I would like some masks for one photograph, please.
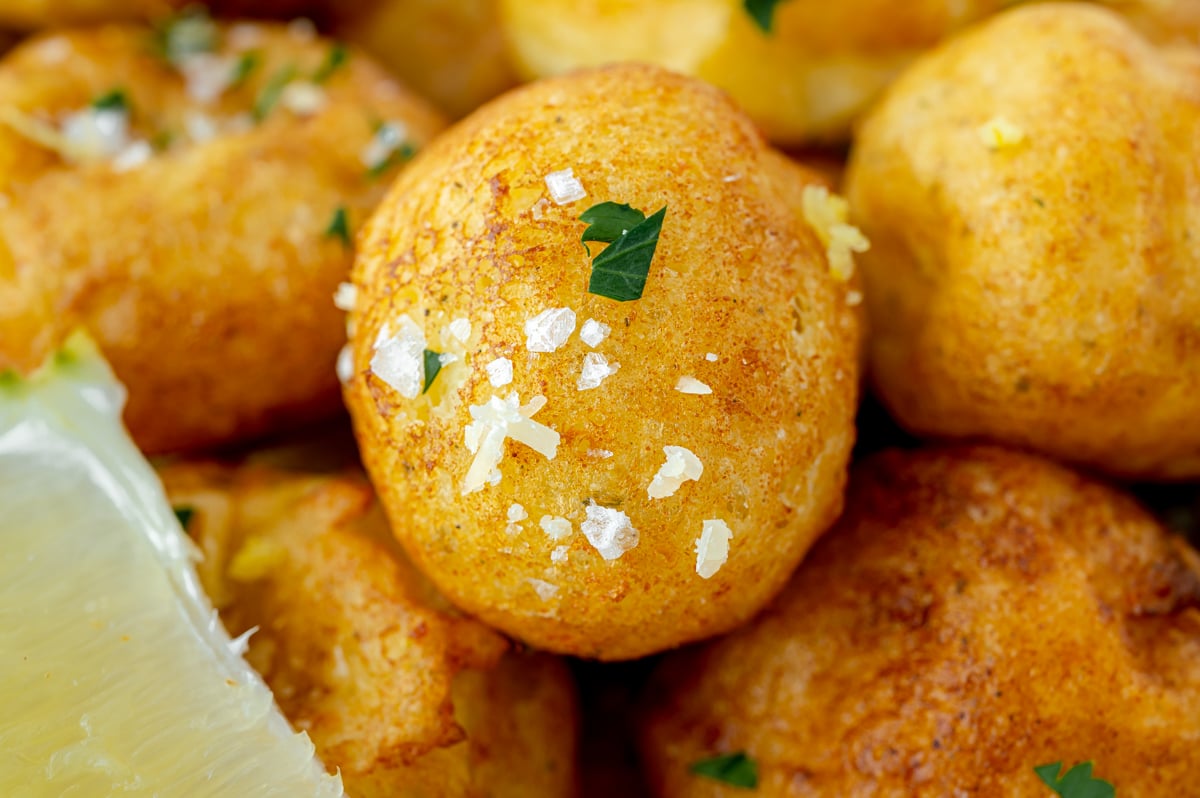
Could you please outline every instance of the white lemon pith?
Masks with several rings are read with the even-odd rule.
[[[249,796],[342,796],[341,780],[324,772],[306,735],[293,733],[258,675],[242,660],[201,589],[192,564],[194,548],[182,532],[154,472],[129,439],[119,419],[125,393],[90,343],[79,335],[40,373],[26,380],[0,374],[0,708],[0,796],[66,795]]]

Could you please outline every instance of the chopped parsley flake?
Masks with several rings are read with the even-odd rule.
[[[342,43],[334,43],[323,62],[312,77],[313,82],[321,83],[327,80],[345,64],[349,57],[349,50]]]
[[[232,89],[241,86],[248,78],[259,66],[262,60],[262,56],[260,52],[256,50],[251,50],[241,54],[233,69],[229,86]]]
[[[126,93],[120,89],[113,89],[98,97],[92,101],[91,106],[94,110],[104,111],[109,110],[114,111],[129,112],[130,105]]]
[[[665,206],[649,217],[627,205],[605,201],[589,209],[578,218],[590,225],[580,238],[583,242],[594,241],[607,242],[611,245],[594,257],[588,292],[620,301],[638,300],[643,294],[650,265],[653,259],[667,208]]]
[[[219,30],[203,6],[190,6],[177,14],[167,19],[156,28],[154,35],[154,47],[159,54],[176,67],[194,55],[214,52],[218,46]]]
[[[743,0],[743,8],[750,16],[758,27],[765,33],[771,33],[772,31],[776,6],[783,0]]]
[[[285,88],[296,76],[295,66],[289,65],[279,69],[273,74],[256,99],[253,111],[253,115],[256,122],[262,122],[270,113],[279,100]]]
[[[612,243],[627,231],[646,219],[645,214],[629,205],[612,202],[604,202],[593,206],[583,213],[579,218],[590,225],[581,237],[582,242],[596,241]]]
[[[157,151],[165,151],[170,148],[175,139],[175,135],[172,131],[163,129],[159,131],[151,138],[150,143],[152,148]]]
[[[1061,762],[1034,767],[1034,771],[1043,782],[1062,798],[1115,798],[1116,793],[1113,785],[1103,780],[1092,778],[1093,763],[1089,761],[1075,765],[1060,779],[1058,776],[1062,768]]]
[[[424,386],[421,394],[427,393],[442,367],[441,358],[442,354],[426,348],[423,355],[424,371]]]
[[[327,227],[324,232],[325,236],[339,238],[346,248],[352,247],[352,239],[349,226],[347,209],[343,206],[339,205],[335,210],[333,215]]]
[[[181,526],[187,531],[191,520],[195,513],[194,507],[189,506],[178,506],[173,508],[174,513]]]
[[[758,783],[757,764],[743,752],[732,753],[698,761],[690,766],[689,771],[694,774],[740,788],[755,789]]]

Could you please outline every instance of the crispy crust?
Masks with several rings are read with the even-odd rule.
[[[801,212],[803,189],[818,179],[766,147],[748,121],[719,91],[656,68],[625,65],[532,84],[486,106],[433,144],[402,176],[365,231],[353,278],[358,290],[353,378],[345,388],[365,462],[406,549],[447,595],[466,610],[538,647],[607,659],[634,657],[734,628],[764,603],[838,512],[857,396],[858,311],[844,300],[849,285],[832,279],[822,248]],[[640,300],[624,303],[585,293],[590,266],[577,215],[604,199],[651,211],[669,207],[647,290]],[[555,460],[509,441],[500,484],[463,496],[463,479],[474,457],[463,442],[469,407],[515,390],[525,403],[540,394],[549,401],[535,418],[563,436]],[[408,401],[369,371],[376,333],[405,314],[423,325],[429,349],[458,354],[425,395]],[[596,349],[622,369],[594,390],[576,390],[586,346],[575,335],[554,354],[528,353],[523,323],[544,309],[565,306],[611,326],[613,333]],[[579,531],[589,501],[626,512],[640,533],[640,544],[614,561],[603,560]],[[685,445],[704,462],[704,476],[666,499],[648,499],[647,486],[664,461],[664,445]],[[695,547],[704,519],[725,519],[735,535],[729,562],[709,581],[697,576]],[[545,199],[545,174],[569,167],[584,181],[587,200],[559,207]],[[514,360],[516,377],[510,386],[493,389],[482,366],[500,355]],[[575,531],[563,541],[551,541],[538,525],[544,515],[566,517]],[[444,330],[458,316],[472,323],[470,342],[458,346]],[[674,389],[684,375],[711,385],[711,396],[686,395]],[[508,531],[507,511],[516,501],[530,516],[518,530]],[[558,589],[549,601],[539,596],[529,579],[548,581]],[[569,546],[566,563],[550,560],[557,545]]]
[[[930,54],[907,72],[862,127],[846,178],[855,219],[874,243],[862,261],[873,334],[869,346],[873,379],[884,401],[906,427],[926,436],[981,437],[1034,449],[1126,476],[1179,478],[1200,475],[1200,283],[1200,262],[1189,239],[1197,210],[1197,139],[1192,133],[1200,113],[1200,59],[1194,50],[1157,50],[1111,12],[1080,5],[1028,6],[1000,16]],[[1004,149],[988,149],[979,129],[997,118],[1015,126],[1024,138]],[[1022,54],[1020,71],[997,69],[1016,52]]]
[[[203,582],[233,636],[257,627],[249,642],[248,660],[263,675],[292,724],[309,733],[325,766],[340,770],[351,795],[468,798],[481,794],[520,798],[575,794],[574,752],[577,711],[568,673],[554,657],[513,653],[496,633],[455,613],[395,547],[369,486],[361,478],[288,475],[260,467],[237,469],[180,463],[161,472],[173,502],[196,510],[188,529],[206,555],[200,567]]]
[[[438,114],[390,81],[367,57],[357,53],[324,84],[325,106],[304,119],[281,107],[245,132],[227,132],[205,143],[188,143],[184,136],[188,112],[226,121],[249,111],[271,77],[291,65],[302,75],[323,63],[331,43],[294,37],[281,26],[261,25],[253,48],[263,60],[242,85],[205,107],[190,99],[179,73],[151,52],[146,28],[117,26],[59,33],[25,42],[0,62],[0,107],[52,121],[118,86],[130,96],[136,135],[152,140],[166,131],[177,142],[133,171],[118,174],[106,163],[73,165],[5,125],[0,125],[0,189],[7,203],[0,226],[0,368],[33,369],[78,323],[87,326],[131,394],[125,419],[141,448],[152,453],[183,450],[238,440],[335,412],[339,401],[334,362],[344,337],[342,314],[332,306],[332,293],[349,268],[351,255],[337,238],[324,234],[337,207],[346,207],[352,229],[362,222],[384,191],[386,180],[371,180],[360,160],[376,119],[402,119],[417,146],[431,138],[443,125]]]
[[[1096,772],[1127,796],[1183,795],[1192,790],[1200,732],[1200,557],[1180,540],[1171,538],[1128,496],[1034,457],[989,447],[878,454],[859,465],[852,477],[845,516],[805,561],[779,599],[750,625],[721,641],[669,660],[646,695],[653,705],[643,727],[643,752],[657,796],[734,795],[707,780],[688,776],[688,765],[715,753],[746,750],[760,765],[759,796],[878,795],[1045,795],[1032,767],[1053,762],[1096,761]]]

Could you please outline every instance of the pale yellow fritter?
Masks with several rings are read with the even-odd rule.
[[[741,0],[501,0],[506,32],[519,70],[531,77],[559,74],[576,68],[624,60],[651,62],[702,78],[729,92],[777,144],[795,145],[815,141],[846,141],[854,121],[914,57],[957,31],[1012,4],[1010,0],[788,0],[775,6],[773,30],[766,34],[753,21]],[[1200,41],[1200,0],[1110,0],[1106,3],[1121,10],[1152,34],[1168,40]]]
[[[746,117],[718,90],[653,67],[621,66],[544,81],[504,95],[438,139],[407,168],[363,233],[355,270],[354,373],[345,390],[364,460],[404,547],[446,595],[472,614],[538,647],[605,659],[631,658],[732,629],[766,602],[838,511],[854,430],[859,330],[854,284],[835,277],[817,232],[806,222],[804,202],[819,179],[767,147]],[[643,297],[625,303],[587,292],[590,264],[578,215],[602,201],[626,203],[649,214],[668,208]],[[376,344],[407,329],[424,336],[426,349],[453,356],[423,394],[408,398],[375,372]],[[471,468],[487,447],[471,438],[484,427],[494,437],[496,405],[519,403],[561,437],[555,452],[541,452],[510,438],[495,473],[485,466],[472,483]],[[555,307],[573,311],[576,329],[556,352],[529,351],[526,322]],[[666,446],[686,447],[699,460],[704,473],[666,497],[650,498],[649,485],[667,461]],[[723,521],[733,532],[727,560],[705,577],[698,573],[697,545],[706,521]],[[545,176],[570,167],[588,196],[559,206],[549,198]],[[618,368],[597,387],[579,388],[585,358],[599,356]],[[500,357],[512,360],[512,383],[491,384],[487,367]],[[588,519],[618,521],[627,518],[611,548]],[[580,337],[588,319],[607,325],[609,336],[591,346]],[[702,383],[701,394],[678,391],[680,380]],[[465,342],[450,326],[468,324]]]
[[[462,117],[483,103],[517,83],[500,24],[497,0],[382,0],[351,7],[334,7],[336,15],[345,19],[336,26],[338,36],[366,50],[406,84],[455,117]]]
[[[667,660],[646,693],[651,706],[642,730],[644,761],[656,796],[734,796],[749,794],[688,773],[693,762],[743,750],[759,767],[758,798],[836,796],[935,798],[960,795],[1041,798],[1051,794],[1032,771],[1036,765],[1095,761],[1095,775],[1112,783],[1121,798],[1194,795],[1200,750],[1200,557],[1181,540],[1172,538],[1126,495],[1034,457],[991,447],[884,453],[856,466],[846,501],[847,513],[806,559],[779,598],[751,624],[723,640]]]
[[[1016,9],[952,41],[915,64],[864,123],[845,182],[853,214],[874,245],[861,259],[871,320],[870,361],[879,394],[902,424],[922,435],[984,438],[1035,449],[1130,477],[1191,477],[1200,475],[1200,258],[1193,241],[1200,214],[1200,137],[1200,51],[1156,49],[1113,13],[1080,5],[1046,5]],[[1008,69],[1016,53],[1021,69]]]
[[[161,472],[174,504],[193,510],[188,529],[206,556],[199,566],[203,582],[232,635],[252,629],[247,658],[264,677],[293,726],[309,732],[326,767],[340,769],[349,794],[361,798],[477,798],[549,798],[574,796],[577,711],[569,674],[561,662],[547,655],[514,653],[500,636],[478,623],[458,616],[396,549],[370,488],[359,478],[291,475],[255,467],[239,469],[179,464]]]
[[[316,87],[313,82],[334,51],[332,44],[299,29],[265,25],[220,27],[217,48],[189,79],[157,52],[147,27],[113,26],[49,34],[24,42],[0,61],[0,285],[0,368],[32,369],[75,325],[86,325],[131,393],[125,419],[140,447],[153,453],[226,443],[334,411],[338,403],[334,362],[344,340],[343,317],[332,305],[332,294],[351,264],[350,246],[331,230],[342,208],[350,235],[364,221],[403,161],[402,148],[374,175],[364,156],[382,121],[399,122],[408,147],[418,149],[442,127],[440,115],[387,77],[369,58],[356,51]],[[146,160],[122,172],[114,159],[88,159],[63,151],[68,120],[111,91],[124,91],[130,111],[129,142],[154,148]],[[213,80],[227,84],[240,69],[247,73],[209,102],[197,98]]]

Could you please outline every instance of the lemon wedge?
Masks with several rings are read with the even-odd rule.
[[[341,780],[324,772],[306,735],[293,732],[258,675],[242,660],[239,642],[231,641],[202,591],[192,564],[197,554],[171,509],[155,474],[128,437],[119,419],[125,393],[91,343],[78,335],[37,374],[27,379],[0,373],[0,794],[7,797],[145,795],[168,797],[342,796]]]

